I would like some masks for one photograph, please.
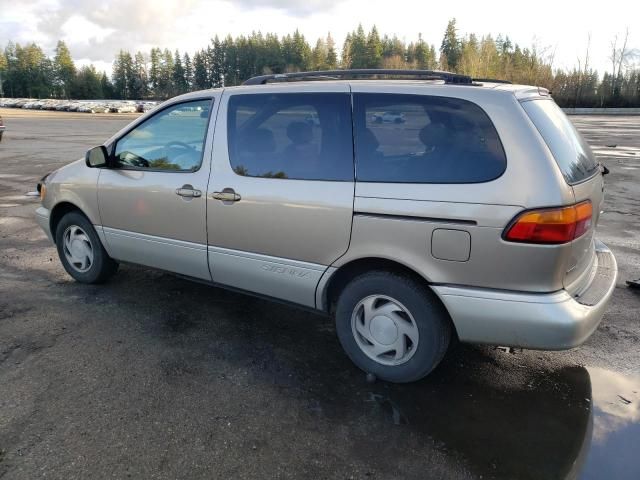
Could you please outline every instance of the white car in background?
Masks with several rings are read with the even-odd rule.
[[[398,124],[406,122],[405,118],[404,113],[395,111],[386,111],[381,113],[377,113],[373,115],[373,121],[377,123],[394,123]]]

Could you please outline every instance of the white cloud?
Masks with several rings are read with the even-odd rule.
[[[107,36],[115,32],[115,28],[104,28],[79,15],[73,15],[61,25],[61,32],[63,33],[62,40],[70,44],[79,44],[84,43],[88,44],[92,41],[100,42],[104,42]]]
[[[604,443],[610,434],[632,424],[640,424],[640,378],[628,377],[612,371],[593,367],[588,368],[592,385],[594,407],[600,411],[594,420],[593,433],[593,440],[597,443]]]

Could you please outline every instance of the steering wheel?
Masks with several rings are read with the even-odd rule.
[[[196,150],[195,148],[183,142],[177,141],[172,141],[165,144],[165,148],[170,148],[171,146],[175,146],[191,150]]]

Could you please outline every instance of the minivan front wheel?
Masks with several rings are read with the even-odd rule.
[[[408,276],[382,271],[374,271],[358,276],[347,285],[338,299],[336,310],[336,326],[339,339],[347,354],[358,367],[367,372],[375,374],[378,378],[393,382],[411,382],[424,377],[436,367],[444,355],[450,342],[451,328],[447,312],[432,292],[426,287]]]
[[[91,284],[104,282],[117,270],[118,264],[107,253],[102,245],[94,228],[85,216],[78,212],[70,212],[63,216],[56,227],[55,238],[59,257],[66,271],[78,282]]]

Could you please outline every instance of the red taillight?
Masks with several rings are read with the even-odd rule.
[[[503,237],[506,241],[545,244],[560,244],[569,242],[585,234],[590,228],[592,221],[592,206],[589,200],[569,207],[551,208],[527,211],[519,215],[506,230]]]

